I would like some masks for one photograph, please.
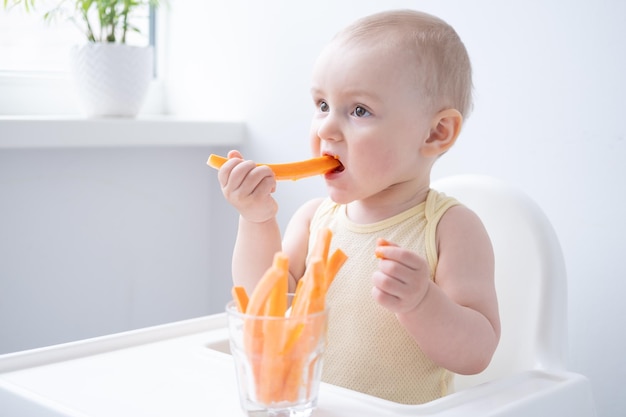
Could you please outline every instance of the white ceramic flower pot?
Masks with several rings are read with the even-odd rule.
[[[85,114],[91,117],[133,117],[138,114],[144,101],[153,73],[153,47],[138,47],[121,44],[105,43],[90,43],[83,46],[76,47],[72,50],[71,63],[73,76],[77,88],[77,92]]]

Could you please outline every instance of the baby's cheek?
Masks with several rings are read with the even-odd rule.
[[[311,129],[309,135],[309,142],[312,156],[319,156],[320,154],[321,144],[321,140],[317,134],[317,130],[314,121],[311,126]]]

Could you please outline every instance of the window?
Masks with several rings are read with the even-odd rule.
[[[58,5],[59,1],[45,0],[37,0],[34,10],[26,11],[23,4],[9,5],[6,11],[0,6],[0,115],[33,114],[54,114],[75,113],[75,102],[59,95],[71,88],[67,75],[71,47],[86,43],[86,38],[81,27],[66,16],[56,15],[51,19],[44,20],[44,14]],[[140,33],[129,33],[127,43],[134,45],[155,45],[155,9],[147,6],[136,14],[136,19],[131,23],[139,29]],[[68,7],[72,7],[71,2],[67,2]]]

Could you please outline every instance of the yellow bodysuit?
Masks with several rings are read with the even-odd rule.
[[[356,224],[348,219],[345,212],[345,206],[336,204],[329,199],[324,200],[312,218],[310,249],[320,227],[328,227],[333,231],[332,250],[339,247],[348,255],[348,259],[336,277],[328,292],[327,303],[330,309],[327,350],[324,357],[322,381],[403,404],[419,404],[433,400],[446,394],[452,377],[450,372],[438,366],[426,356],[404,328],[399,323],[394,314],[377,304],[371,296],[371,275],[379,263],[374,253],[377,238],[382,237],[400,246],[416,252],[428,260],[432,280],[437,263],[436,230],[438,222],[447,209],[460,203],[432,189],[425,202],[393,217],[373,224]]]

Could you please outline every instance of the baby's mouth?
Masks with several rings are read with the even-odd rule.
[[[345,168],[343,164],[339,160],[340,165],[331,171],[332,173],[336,173],[343,172]]]
[[[335,168],[328,172],[331,173],[339,173],[344,171],[345,169],[345,168],[343,164],[340,160],[338,156],[336,155],[328,154],[326,154],[324,155],[331,156],[339,162],[339,165]]]

